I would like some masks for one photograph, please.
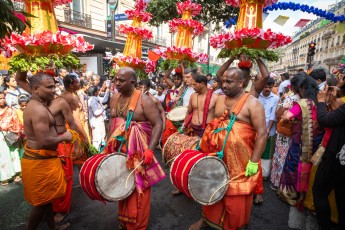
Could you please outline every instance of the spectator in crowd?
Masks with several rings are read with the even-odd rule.
[[[207,81],[207,87],[210,88],[212,87],[213,79],[213,77],[211,73],[209,73],[206,75],[208,83]]]
[[[20,108],[16,110],[20,125],[20,129],[21,137],[25,142],[24,128],[23,115],[24,109],[25,109],[27,104],[30,100],[30,98],[26,95],[22,95],[18,97],[18,101]],[[17,147],[19,152],[20,158],[22,158],[24,153],[24,144],[23,142],[19,142]]]
[[[281,78],[282,82],[280,84],[278,88],[278,93],[280,97],[285,93],[288,92],[288,88],[289,88],[291,83],[290,82],[290,77],[289,73],[286,72],[281,74]]]
[[[164,101],[165,97],[164,90],[164,86],[161,84],[160,83],[157,87],[157,95],[153,96],[156,98],[157,98],[162,105],[163,107],[164,105]]]
[[[59,74],[56,78],[55,76],[55,81],[57,82],[59,90],[62,92],[66,89],[64,89],[63,79],[68,73],[68,71],[66,69],[62,68],[60,69],[59,70]]]
[[[86,134],[88,136],[88,140],[90,144],[91,142],[90,132],[89,125],[89,121],[88,102],[88,96],[86,90],[87,92],[88,87],[89,87],[87,82],[83,80],[81,80],[80,83],[80,88],[77,92],[77,94],[82,105],[83,115],[83,117],[80,117],[81,122]]]
[[[24,94],[29,95],[28,93],[19,87],[17,85],[14,74],[9,76],[5,77],[4,81],[6,90],[7,90],[6,97],[6,102],[7,106],[12,107],[16,108],[14,109],[19,109],[18,98],[20,95]]]
[[[218,95],[222,95],[224,94],[221,88],[221,84],[219,82],[217,77],[214,77],[212,80],[212,87],[213,93]]]
[[[315,69],[311,71],[309,75],[310,76],[317,82],[319,89],[319,90],[323,90],[326,84],[326,73],[324,69]]]
[[[13,148],[13,146],[17,141],[20,134],[20,125],[18,117],[15,109],[7,105],[5,100],[5,96],[4,92],[0,92],[0,150],[1,148],[0,161],[1,165],[0,170],[0,182],[2,186],[8,185],[8,182],[15,178],[14,181],[18,182],[22,179],[19,177],[21,170],[21,166],[18,148]]]
[[[105,143],[106,133],[104,121],[106,117],[105,110],[104,106],[103,105],[98,96],[100,91],[99,90],[97,86],[94,85],[89,87],[87,91],[89,97],[88,101],[89,119],[89,124],[91,128],[92,136],[92,143],[99,151]]]

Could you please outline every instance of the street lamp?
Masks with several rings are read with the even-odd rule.
[[[117,10],[119,0],[108,0],[109,7],[111,11],[111,19],[112,35],[112,40],[115,41],[115,14],[116,8]]]

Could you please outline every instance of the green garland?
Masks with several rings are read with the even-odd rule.
[[[148,79],[148,74],[144,71],[146,70],[140,69],[135,68],[134,71],[135,71],[137,76],[140,80],[147,79]]]
[[[218,55],[218,58],[228,58],[232,56],[235,57],[239,57],[241,53],[242,54],[246,54],[250,59],[253,59],[259,57],[265,59],[269,61],[273,61],[277,62],[279,59],[279,54],[276,52],[271,50],[259,49],[255,49],[244,47],[240,47],[242,48],[237,48],[229,50],[230,49],[223,48]]]
[[[46,56],[32,56],[21,54],[12,57],[8,64],[9,64],[10,68],[9,72],[13,73],[18,71],[23,72],[29,71],[29,70],[34,72],[39,70],[53,67],[54,68],[70,68],[75,69],[81,67],[80,61],[76,55],[70,53],[65,55],[59,55],[55,54]]]
[[[193,62],[186,60],[181,60],[171,59],[167,59],[162,62],[159,63],[160,68],[165,71],[172,68],[177,68],[181,63],[183,64],[185,68],[195,68],[196,66],[197,65]]]

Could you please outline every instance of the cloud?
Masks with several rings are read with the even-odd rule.
[[[318,17],[313,14],[309,14],[301,11],[283,10],[279,10],[277,11],[270,11],[268,16],[264,22],[263,25],[264,29],[266,30],[270,28],[275,32],[280,32],[286,35],[292,36],[295,32],[299,31],[300,28],[299,28],[293,26],[301,19],[309,19],[314,20]],[[336,0],[307,0],[303,1],[298,1],[301,4],[305,4],[311,6],[315,6],[320,9],[328,10],[328,6],[332,4],[336,3]],[[291,17],[290,18],[284,26],[281,26],[273,22],[279,15],[287,16]],[[278,1],[281,2],[292,2],[287,0],[281,0],[283,1]],[[296,3],[297,1],[291,1]]]

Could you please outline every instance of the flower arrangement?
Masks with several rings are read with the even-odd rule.
[[[177,19],[175,18],[169,22],[169,25],[171,32],[176,32],[178,28],[178,27],[182,26],[187,28],[189,30],[193,31],[193,34],[196,35],[201,35],[204,30],[204,29],[203,25],[199,22],[192,19]]]
[[[226,0],[226,4],[237,7],[241,7],[240,6],[243,1],[244,0]],[[262,3],[261,2],[265,5],[263,6],[269,6],[279,1],[277,0],[257,0],[258,3]]]
[[[227,49],[239,48],[243,46],[250,48],[266,49],[269,48],[277,48],[287,44],[291,43],[291,37],[282,35],[281,33],[273,33],[269,28],[266,32],[262,29],[256,28],[250,29],[244,28],[233,33],[229,32],[215,35],[210,38],[210,45],[214,48],[229,48]]]
[[[70,3],[74,0],[52,0],[54,6],[56,6]],[[14,0],[17,2],[28,2],[32,0],[30,0]]]
[[[136,57],[126,56],[121,55],[123,54],[117,54],[113,59],[119,67],[130,67],[134,69],[140,78],[147,78],[146,73],[154,72],[156,68],[156,63],[150,60],[148,60],[146,61]]]
[[[144,28],[140,27],[136,27],[124,24],[121,24],[119,27],[119,32],[123,34],[127,34],[131,33],[139,36],[143,39],[148,40],[153,38],[152,32]]]
[[[84,40],[82,36],[78,36],[72,35],[65,33],[64,34],[59,32],[53,33],[50,31],[44,31],[44,32],[32,35],[25,33],[21,35],[14,33],[10,36],[12,37],[6,39],[5,43],[9,44],[14,47],[23,54],[30,56],[38,56],[56,54],[63,55],[68,53],[72,50],[76,52],[85,52],[94,48],[94,46],[88,43]]]
[[[192,3],[191,0],[188,0],[184,2],[178,2],[177,5],[177,10],[179,14],[181,14],[185,11],[188,11],[192,13],[192,16],[195,16],[201,13],[202,8],[200,4]]]

